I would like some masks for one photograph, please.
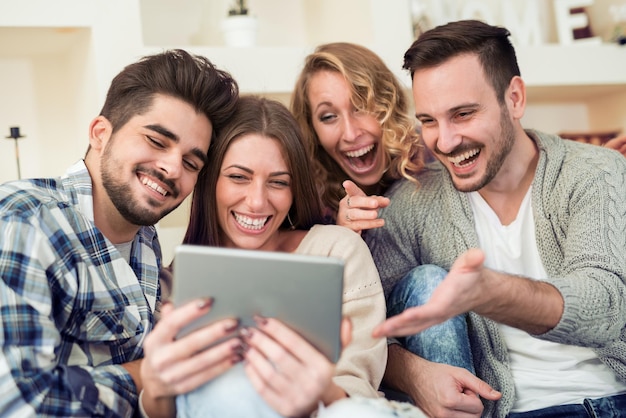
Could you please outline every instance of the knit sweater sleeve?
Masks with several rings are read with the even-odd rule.
[[[415,228],[419,218],[411,216],[413,209],[414,199],[418,197],[416,184],[405,180],[401,180],[396,182],[386,195],[392,200],[390,206],[380,211],[380,217],[385,220],[385,227],[363,231],[363,237],[369,247],[379,273],[385,294],[387,297],[395,285],[408,271],[420,264],[418,261],[420,257],[419,251],[418,232]]]
[[[549,227],[537,227],[538,243],[549,277],[545,280],[555,285],[564,298],[564,310],[561,320],[555,328],[539,337],[548,340],[568,344],[599,348],[606,347],[619,341],[626,319],[626,159],[617,153],[600,147],[566,143],[557,145],[565,147],[565,156],[561,165],[554,167],[551,162],[547,162],[542,189],[538,190],[541,208],[536,215],[540,224],[542,216],[548,220]]]

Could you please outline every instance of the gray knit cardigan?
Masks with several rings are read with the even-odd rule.
[[[532,203],[538,250],[548,277],[543,279],[558,288],[564,299],[564,313],[558,325],[547,333],[535,337],[549,341],[589,347],[614,371],[620,380],[626,382],[626,158],[617,152],[598,146],[582,144],[528,129],[527,134],[538,144],[540,156],[532,186]],[[385,227],[368,231],[364,235],[379,270],[386,295],[403,275],[416,265],[435,264],[447,269],[460,254],[469,248],[479,246],[472,213],[467,194],[456,191],[444,167],[436,161],[428,166],[419,177],[420,188],[405,180],[397,181],[386,194],[391,198],[391,205],[380,213],[386,222]],[[507,350],[496,323],[473,313],[469,313],[469,329],[477,375],[504,394],[498,402],[485,401],[484,417],[505,417],[512,408],[515,395]]]

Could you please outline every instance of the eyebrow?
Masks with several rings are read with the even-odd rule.
[[[313,108],[312,109],[314,112],[318,110],[320,107],[325,106],[331,107],[333,106],[331,102],[327,101],[323,101],[319,103]]]
[[[180,138],[175,134],[168,129],[158,124],[149,124],[144,126],[145,129],[151,130],[163,136],[176,143],[180,143]],[[208,155],[199,148],[195,147],[190,152],[197,157],[205,164],[208,162]]]
[[[292,177],[291,173],[290,173],[286,171],[282,172],[280,171],[278,172],[274,172],[270,173],[270,176],[273,177],[277,176],[286,175],[290,177]]]
[[[253,171],[253,170],[247,167],[235,164],[229,166],[224,169],[225,170],[232,168],[236,168],[251,174],[255,173]],[[269,176],[272,177],[278,176],[285,175],[292,177],[291,173],[287,171],[278,171],[276,172],[271,172]]]
[[[446,113],[449,115],[452,115],[463,109],[478,109],[482,106],[476,103],[468,103],[466,104],[462,104],[448,109]],[[415,116],[418,119],[422,117],[425,117],[432,118],[432,116],[426,113],[416,113]]]

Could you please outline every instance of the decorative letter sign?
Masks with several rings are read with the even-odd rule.
[[[601,37],[594,37],[574,40],[573,29],[584,28],[589,25],[588,16],[584,13],[571,13],[571,9],[583,7],[593,4],[593,0],[554,0],[554,8],[557,26],[558,36],[560,44],[575,44],[573,43],[597,44],[601,43]]]
[[[544,25],[549,22],[545,20],[550,3],[545,0],[466,0],[462,3],[458,0],[412,0],[423,11],[431,25],[435,26],[462,19],[479,19],[491,24],[500,24],[510,30],[514,41],[521,45],[538,45],[549,41],[548,29]],[[556,31],[559,44],[598,44],[603,43],[601,37],[587,35],[584,31],[589,29],[589,20],[584,8],[593,4],[594,0],[554,0],[552,4],[554,9]],[[500,7],[501,24],[498,20],[498,7]]]
[[[522,13],[516,13],[512,4],[512,0],[503,0],[502,7],[504,26],[508,28],[520,45],[535,45],[542,44],[543,41],[540,24],[540,15],[538,5],[538,0],[527,0],[523,3],[524,9]],[[519,18],[515,16],[518,14]]]

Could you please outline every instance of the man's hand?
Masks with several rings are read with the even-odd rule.
[[[484,254],[480,249],[470,249],[459,257],[452,266],[449,273],[433,293],[431,299],[423,305],[406,309],[403,313],[392,317],[376,327],[373,332],[373,337],[403,336],[415,334],[458,315],[472,310],[481,304],[484,296],[482,288],[479,284],[482,277]]]
[[[407,309],[403,312],[388,319],[374,328],[372,335],[376,338],[381,337],[413,335],[456,316],[470,311],[495,321],[536,335],[544,333],[555,327],[561,319],[564,308],[564,300],[558,289],[548,282],[497,272],[483,267],[484,253],[478,249],[469,249],[454,262],[448,274],[435,290],[429,300],[425,304]]]
[[[428,361],[411,353],[396,343],[389,346],[389,359],[384,382],[391,387],[409,394],[416,404],[430,417],[455,417],[480,418],[483,410],[483,406],[480,397],[490,400],[497,400],[501,397],[501,393],[495,390],[465,369],[448,365]]]
[[[418,406],[428,415],[434,417],[481,417],[483,407],[480,397],[492,400],[498,400],[502,395],[493,389],[486,383],[475,376],[465,369],[444,364],[430,362],[423,360],[421,373],[429,376],[428,381],[413,390],[411,395]]]

